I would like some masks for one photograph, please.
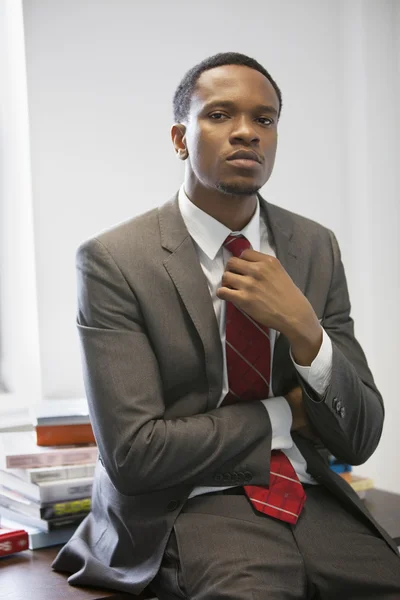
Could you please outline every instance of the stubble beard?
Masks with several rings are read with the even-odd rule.
[[[252,196],[256,194],[259,190],[261,186],[254,184],[246,184],[228,183],[221,181],[217,183],[217,189],[223,193],[227,195],[236,196]]]

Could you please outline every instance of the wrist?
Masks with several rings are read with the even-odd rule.
[[[294,361],[300,366],[311,366],[312,363],[317,356],[321,347],[323,339],[323,330],[318,321],[316,325],[317,326],[309,327],[306,332],[296,332],[287,336],[291,346],[291,350]]]

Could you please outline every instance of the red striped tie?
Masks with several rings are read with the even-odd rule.
[[[271,350],[268,328],[259,324],[228,301],[226,307],[226,351],[229,391],[221,404],[230,404],[241,401],[249,401],[267,399],[269,394]],[[305,492],[289,460],[282,451],[274,450],[271,455],[269,487],[253,486],[244,486],[244,490],[255,508],[259,511],[288,523],[295,524],[300,514],[306,498]],[[235,236],[229,235],[223,244],[234,256],[239,257],[244,250],[250,248],[250,244],[244,236]]]

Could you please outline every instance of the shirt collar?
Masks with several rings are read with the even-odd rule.
[[[239,232],[232,232],[224,225],[191,202],[186,193],[183,184],[180,189],[178,198],[180,211],[189,233],[194,240],[205,254],[212,260],[214,260],[223,243],[229,234],[239,235],[240,234],[246,237],[254,250],[260,251],[260,208],[258,200],[257,202],[255,213],[247,225]]]

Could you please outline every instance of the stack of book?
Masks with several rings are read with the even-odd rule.
[[[346,480],[362,499],[364,499],[366,495],[366,491],[374,488],[374,481],[368,477],[364,477],[356,475],[352,472],[352,466],[339,460],[335,457],[329,453],[328,457],[330,468],[337,473]]]
[[[12,432],[0,433],[0,518],[1,526],[16,529],[24,529],[28,534],[29,548],[33,549],[64,543],[70,538],[77,526],[88,513],[91,506],[91,495],[95,465],[98,455],[88,415],[80,414],[76,407],[64,407],[54,400],[38,408],[34,431]],[[82,428],[81,424],[89,427]]]

